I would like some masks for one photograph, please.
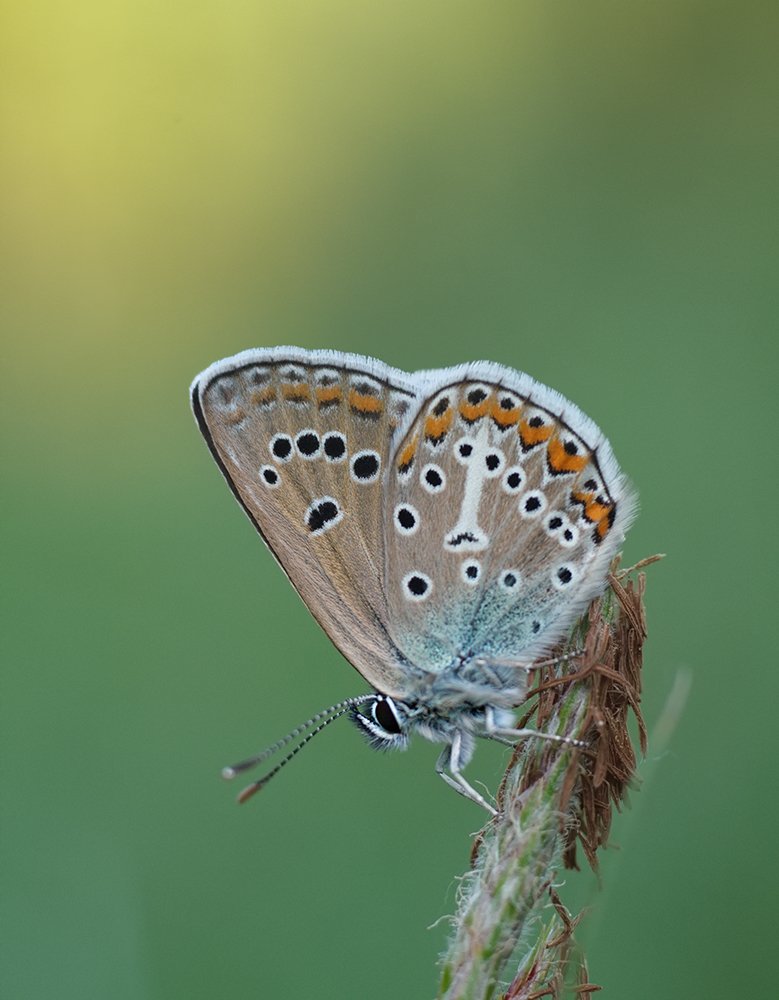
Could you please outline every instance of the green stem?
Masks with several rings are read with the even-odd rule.
[[[541,672],[533,712],[537,728],[546,733],[586,742],[587,750],[543,739],[528,738],[515,749],[498,796],[500,813],[481,833],[474,848],[475,862],[461,884],[451,940],[442,961],[438,1000],[531,1000],[542,997],[561,997],[565,982],[577,971],[576,996],[582,996],[598,989],[589,981],[583,956],[572,969],[572,932],[575,925],[554,891],[555,874],[562,866],[575,867],[577,839],[592,867],[597,866],[597,850],[607,842],[613,807],[621,804],[635,771],[635,756],[626,724],[630,710],[637,717],[642,750],[646,735],[640,713],[642,649],[646,634],[643,607],[644,576],[626,580],[631,570],[616,575],[616,564],[608,593],[593,604],[575,630],[567,648],[578,650],[574,675],[563,660]],[[499,983],[512,956],[516,961],[511,985],[502,988]],[[654,556],[634,569],[656,560]]]
[[[541,945],[564,932],[564,925],[549,903],[549,893],[564,845],[560,801],[571,758],[579,752],[563,745],[545,744],[546,753],[537,753],[539,741],[528,741],[505,777],[503,789],[503,812],[484,832],[476,866],[465,879],[461,889],[454,934],[443,962],[439,1000],[489,1000],[496,996],[502,970],[528,930],[536,927],[539,940],[526,942],[527,951],[519,969],[537,967]],[[587,712],[587,692],[580,687],[569,692],[563,707],[546,731],[560,735],[578,737]],[[530,786],[522,788],[524,776],[538,767],[544,757],[544,766]]]

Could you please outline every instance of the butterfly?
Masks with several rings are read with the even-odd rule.
[[[224,771],[231,778],[299,736],[301,741],[273,771],[244,791],[243,799],[257,790],[314,735],[340,715],[349,714],[375,749],[404,748],[413,732],[443,746],[435,768],[450,786],[492,812],[496,811],[462,774],[474,751],[476,736],[512,741],[538,732],[514,729],[514,711],[526,696],[528,667],[563,638],[593,599],[605,589],[609,566],[636,511],[636,497],[599,428],[565,397],[521,372],[486,361],[406,374],[372,358],[333,351],[281,347],[249,350],[211,365],[194,380],[190,392],[195,417],[215,460],[235,496],[318,623],[373,691],[330,706],[261,754]]]

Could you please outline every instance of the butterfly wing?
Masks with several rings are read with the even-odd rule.
[[[406,694],[409,674],[405,660],[386,630],[389,614],[384,584],[384,493],[393,442],[418,406],[416,389],[407,376],[370,359],[326,351],[306,352],[292,347],[248,351],[209,367],[192,384],[192,405],[202,433],[233,492],[308,607],[343,655],[378,689],[400,699]]]
[[[427,389],[418,413],[396,448],[388,490],[386,583],[391,637],[404,655],[424,669],[439,671],[460,657],[479,655],[526,664],[559,640],[604,586],[609,564],[619,547],[635,510],[635,499],[601,432],[581,411],[559,394],[525,375],[484,361],[419,376]]]

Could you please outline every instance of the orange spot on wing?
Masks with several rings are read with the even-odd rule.
[[[611,505],[600,503],[596,500],[592,500],[584,506],[584,515],[587,520],[593,523],[599,523],[605,518],[607,518],[613,506]]]
[[[585,491],[573,491],[571,495],[572,501],[583,506],[583,516],[587,521],[596,525],[596,530],[599,540],[603,539],[610,529],[614,519],[616,508],[614,503],[599,502],[595,493]]]
[[[527,449],[536,446],[549,439],[553,433],[554,429],[553,425],[549,424],[545,424],[538,426],[531,426],[527,420],[521,420],[519,428],[519,434],[523,447]]]
[[[310,388],[307,383],[284,383],[282,386],[282,395],[285,400],[291,402],[305,402],[309,401],[311,397]]]
[[[520,413],[520,406],[509,409],[504,409],[496,398],[491,401],[491,417],[500,427],[505,428],[515,425],[519,421]]]
[[[435,442],[440,441],[450,429],[453,419],[453,411],[450,407],[441,415],[430,414],[426,419],[424,426],[424,433],[425,437]]]
[[[548,448],[548,462],[552,471],[558,473],[571,473],[581,471],[587,464],[589,460],[589,455],[585,453],[569,454],[566,450],[563,442],[558,436],[550,441]]]
[[[400,471],[404,471],[410,467],[414,460],[418,443],[418,437],[416,434],[409,443],[408,443],[400,454],[397,463],[397,467]]]
[[[331,404],[340,401],[341,397],[341,388],[337,386],[318,387],[316,390],[316,396],[317,402],[321,405]]]
[[[348,398],[350,407],[360,413],[380,414],[383,410],[383,403],[380,397],[367,394],[361,394],[355,389],[351,389]]]
[[[276,399],[276,391],[275,387],[269,387],[264,389],[252,391],[249,398],[251,403],[256,406],[261,406],[266,405],[272,402]]]
[[[233,410],[227,414],[226,419],[227,423],[231,425],[236,425],[241,423],[246,418],[246,412],[242,407],[237,409]]]
[[[459,406],[459,412],[463,419],[471,423],[481,418],[488,412],[490,405],[490,398],[488,397],[476,404],[469,403],[467,399],[463,399]]]
[[[609,531],[613,522],[613,517],[611,516],[612,510],[610,514],[601,519],[598,523],[595,530],[598,537],[601,541],[605,538]]]

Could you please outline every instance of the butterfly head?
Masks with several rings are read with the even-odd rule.
[[[417,700],[402,700],[377,692],[365,698],[351,708],[349,714],[353,722],[362,733],[371,747],[378,750],[407,749],[411,734],[415,732],[432,742],[450,742],[455,731],[461,734],[485,735],[487,714],[497,717],[506,725],[512,724],[513,714],[506,705],[501,705],[499,695],[493,687],[483,684],[478,687],[466,682],[458,687],[448,684],[444,689],[429,693]],[[512,699],[516,697],[512,689]]]
[[[410,705],[377,692],[359,707],[355,706],[350,710],[350,718],[366,738],[371,748],[379,750],[404,749],[408,746],[410,728],[415,714]]]

